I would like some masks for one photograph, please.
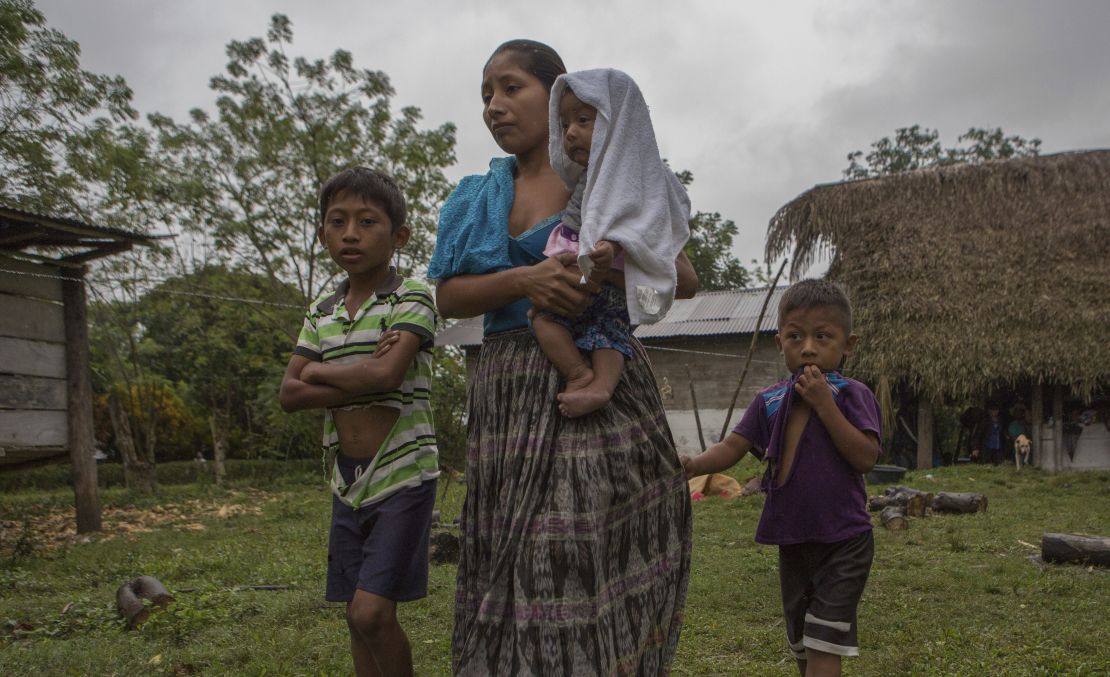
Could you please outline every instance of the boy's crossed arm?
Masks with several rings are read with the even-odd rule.
[[[339,406],[360,394],[395,391],[402,384],[406,371],[415,358],[424,338],[412,332],[404,330],[390,330],[382,335],[375,353],[366,359],[344,364],[325,364],[294,353],[290,360],[282,380],[279,396],[281,406],[287,412],[309,409]]]

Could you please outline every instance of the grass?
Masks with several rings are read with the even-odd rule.
[[[72,495],[66,488],[5,491],[0,498],[0,590],[0,674],[69,675],[323,675],[350,674],[342,607],[322,601],[329,497],[318,473],[300,473],[262,493],[242,486],[180,485],[162,487],[158,499],[136,499],[117,487],[102,490],[108,536],[88,542],[46,537],[48,531],[70,521]],[[1105,675],[1110,664],[1110,571],[1079,566],[1043,566],[1031,560],[1044,531],[1102,533],[1110,532],[1110,472],[1050,475],[1036,471],[962,466],[909,474],[904,483],[924,490],[975,491],[988,495],[989,511],[973,515],[929,517],[912,521],[907,531],[876,530],[876,559],[859,614],[862,657],[845,662],[848,674]],[[695,504],[694,554],[685,623],[674,670],[675,675],[796,675],[787,655],[779,605],[775,549],[751,541],[762,503],[755,497],[726,501],[712,497]],[[432,566],[429,598],[400,607],[420,675],[448,675],[455,567]],[[136,631],[126,632],[114,612],[114,594],[118,585],[139,574],[155,575],[175,593],[176,601]],[[459,513],[464,491],[455,483],[438,507],[447,522]],[[759,472],[754,462],[745,461],[732,473],[741,481]],[[287,590],[255,591],[245,585],[286,584]]]

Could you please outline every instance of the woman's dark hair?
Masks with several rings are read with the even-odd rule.
[[[567,72],[566,68],[562,60],[555,50],[546,44],[526,39],[515,39],[503,43],[494,50],[486,64],[487,67],[490,61],[503,52],[511,52],[518,56],[517,64],[523,70],[529,73],[541,81],[549,92],[558,76]]]

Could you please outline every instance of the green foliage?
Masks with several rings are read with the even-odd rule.
[[[732,220],[723,219],[720,214],[699,211],[690,217],[690,238],[684,250],[699,278],[699,290],[704,291],[733,290],[748,287],[753,281],[752,275],[732,253],[733,239],[739,230]],[[685,187],[693,183],[693,174],[687,170],[675,173]]]
[[[228,260],[257,268],[272,280],[292,283],[301,295],[288,301],[304,306],[337,271],[316,239],[316,230],[321,221],[317,197],[320,187],[336,171],[354,165],[368,165],[391,173],[406,193],[413,238],[398,262],[403,273],[429,258],[435,229],[436,210],[450,188],[441,170],[454,162],[454,126],[448,123],[434,130],[419,130],[420,110],[407,106],[394,115],[390,103],[394,90],[384,72],[355,68],[350,52],[339,49],[328,60],[288,56],[293,39],[290,19],[275,13],[266,37],[229,42],[227,72],[211,78],[211,88],[218,96],[214,113],[195,108],[185,124],[157,114],[149,119],[157,131],[162,155],[185,228],[213,238],[217,252]]]
[[[977,162],[1014,157],[1034,156],[1039,154],[1041,141],[1037,139],[1026,140],[1018,136],[1006,136],[1000,128],[990,129],[971,128],[964,134],[958,137],[958,141],[962,146],[943,148],[939,140],[939,132],[916,125],[897,129],[893,139],[887,136],[871,144],[871,151],[866,154],[858,150],[848,154],[849,166],[844,171],[844,177],[850,179],[864,179],[933,166]]]
[[[90,143],[90,138],[117,122],[135,118],[137,114],[130,106],[131,92],[122,78],[99,75],[80,69],[80,46],[60,32],[46,27],[44,15],[28,0],[0,0],[0,202],[32,211],[85,216],[89,177],[67,161],[77,149]]]
[[[317,454],[314,458],[287,461],[267,459],[261,460],[232,459],[227,462],[227,486],[232,488],[258,486],[272,488],[323,481],[325,471]],[[0,494],[12,494],[34,490],[57,491],[59,487],[68,487],[71,482],[71,469],[68,463],[60,464],[0,473]],[[191,460],[160,462],[158,469],[159,484],[162,488],[186,485],[205,486],[210,483],[211,468]],[[125,489],[121,464],[114,462],[102,462],[97,465],[98,482],[103,498],[110,503],[111,492]],[[60,501],[55,507],[61,509],[72,508],[73,499],[71,491],[67,498],[63,493],[58,495]],[[128,496],[122,500],[123,505],[133,501],[134,497]]]
[[[434,425],[438,449],[442,465],[460,472],[465,468],[466,438],[466,414],[467,408],[465,355],[455,347],[437,348],[433,365],[432,398]]]
[[[128,389],[126,384],[117,382],[110,387],[111,393],[106,392],[94,394],[94,428],[97,442],[109,448],[118,448],[109,413],[109,396],[116,396],[123,404],[134,424],[133,428],[139,445],[145,446],[144,434],[153,435],[158,458],[163,460],[180,459],[191,459],[205,442],[206,426],[190,409],[180,395],[169,383],[154,379],[150,379],[140,383],[132,383]]]
[[[152,288],[141,300],[143,334],[135,349],[145,367],[170,382],[181,383],[195,407],[210,414],[218,412],[228,418],[238,435],[232,438],[232,448],[258,452],[275,440],[267,421],[273,421],[272,405],[302,310],[274,300],[296,298],[297,290],[259,274],[212,265],[189,274],[171,278]]]

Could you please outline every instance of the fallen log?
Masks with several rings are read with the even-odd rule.
[[[870,512],[877,512],[889,506],[897,506],[896,502],[892,497],[883,495],[879,495],[869,497],[868,502],[868,508]]]
[[[886,494],[896,500],[898,504],[907,508],[907,514],[916,517],[923,517],[927,509],[931,508],[934,497],[933,492],[925,492],[904,486],[895,486],[887,489]]]
[[[903,530],[908,528],[909,524],[902,507],[890,505],[884,508],[880,512],[880,521],[883,526],[891,530]]]
[[[914,517],[924,517],[934,498],[933,493],[923,492],[906,487],[899,486],[887,488],[883,495],[869,497],[868,509],[873,512],[880,511],[889,506],[903,507],[906,515]]]
[[[1043,561],[1047,562],[1096,564],[1102,566],[1110,566],[1110,538],[1106,537],[1058,533],[1043,533],[1041,547]]]
[[[934,512],[951,513],[973,513],[987,510],[987,497],[981,494],[966,492],[938,492],[933,499],[932,508]]]
[[[126,620],[128,629],[134,629],[147,620],[150,612],[142,600],[149,600],[155,606],[164,607],[174,600],[161,582],[150,576],[140,576],[122,585],[117,591],[117,610],[120,616]]]

